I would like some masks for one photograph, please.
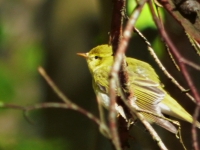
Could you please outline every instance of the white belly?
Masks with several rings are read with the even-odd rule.
[[[110,101],[109,97],[105,94],[104,93],[100,93],[98,94],[102,105],[107,109],[109,108]],[[115,108],[118,113],[127,121],[127,118],[123,109],[123,107],[122,107],[116,103],[115,104]]]

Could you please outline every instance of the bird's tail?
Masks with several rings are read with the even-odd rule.
[[[186,121],[192,124],[193,123],[193,119],[191,115],[175,100],[169,95],[167,93],[165,97],[161,102],[161,107],[162,105],[161,109],[163,114],[168,114],[166,115],[172,116],[176,118],[180,119],[184,121]],[[196,128],[197,126],[200,130],[200,124],[197,120],[196,124]]]

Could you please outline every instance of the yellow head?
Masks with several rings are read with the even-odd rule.
[[[113,60],[112,53],[113,55],[112,51],[112,47],[108,45],[101,45],[99,46],[98,46],[92,49],[87,53],[77,53],[77,55],[81,56],[85,58],[86,58],[88,65],[89,69],[91,72],[91,73],[93,72],[102,65],[105,65],[105,63],[102,63],[108,60]]]

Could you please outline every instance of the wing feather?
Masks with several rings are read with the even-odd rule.
[[[156,86],[152,82],[152,86],[151,87],[149,83],[153,81],[147,81],[148,84],[146,86],[144,83],[138,84],[138,80],[137,83],[137,84],[132,83],[132,88],[134,92],[134,96],[136,96],[136,100],[135,102],[138,107],[144,110],[150,111],[151,112],[159,116],[160,116],[164,117],[159,106],[159,103],[164,99],[165,95],[165,94],[161,89],[160,90],[158,85]],[[153,122],[164,128],[173,133],[177,133],[177,130],[173,124],[166,120],[147,113],[142,113],[146,119],[150,122]],[[145,80],[144,80],[141,82],[145,82]]]
[[[163,115],[159,106],[159,103],[163,100],[165,96],[165,92],[161,89],[159,83],[156,83],[160,80],[156,79],[153,81],[146,77],[141,75],[136,72],[130,71],[128,68],[129,74],[132,77],[129,80],[130,84],[133,91],[134,96],[136,97],[136,101],[135,102],[138,107],[144,110],[146,110],[163,117]],[[105,68],[98,69],[94,72],[94,76],[92,76],[96,78],[93,78],[94,82],[93,85],[95,90],[103,93],[108,94],[109,83],[108,78],[108,69],[110,69],[110,67],[103,67]],[[173,133],[177,133],[177,129],[168,121],[158,117],[142,112],[142,113],[146,119],[150,122],[156,123],[158,125],[168,130]],[[124,113],[119,104],[116,108],[120,114],[124,117]],[[120,112],[118,108],[118,106],[120,108]],[[118,92],[117,94],[119,96],[120,96]]]

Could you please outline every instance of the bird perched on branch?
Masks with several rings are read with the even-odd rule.
[[[145,119],[151,123],[155,123],[160,126],[171,132],[176,134],[177,130],[175,126],[170,122],[164,118],[163,114],[164,114],[192,123],[193,119],[191,115],[174,99],[165,91],[156,73],[152,67],[147,63],[130,57],[126,57],[125,59],[127,66],[128,78],[131,91],[134,93],[135,99],[135,104],[141,109],[152,113],[156,115],[154,115],[143,112],[140,113],[145,117]],[[113,63],[114,58],[113,56],[112,47],[108,45],[101,45],[94,48],[87,53],[76,53],[80,56],[84,57],[86,60],[91,74],[93,79],[93,87],[96,94],[100,95],[101,99],[101,103],[105,108],[109,108],[109,98],[108,94],[109,90],[109,81],[108,77]],[[120,106],[120,105],[116,103],[116,109],[120,115],[127,120],[126,114]],[[116,95],[121,96],[118,89],[116,89]],[[200,124],[198,121],[195,125],[200,129]],[[116,88],[122,88],[121,86]]]

